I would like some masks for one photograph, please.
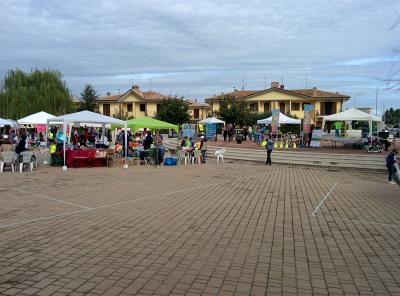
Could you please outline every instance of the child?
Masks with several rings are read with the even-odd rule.
[[[394,148],[386,157],[386,165],[388,169],[389,175],[388,177],[390,185],[391,184],[395,184],[397,183],[393,181],[393,177],[395,174],[395,168],[394,164],[396,163],[396,155],[398,152],[397,148]]]

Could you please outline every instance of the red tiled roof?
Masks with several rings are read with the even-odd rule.
[[[118,101],[118,99],[123,95],[108,95],[110,96],[106,96],[97,98],[97,101]]]
[[[336,93],[318,90],[319,89],[301,89],[297,90],[287,90],[293,93],[295,93],[306,96],[318,98],[341,98],[345,99],[346,98],[350,98],[350,96],[344,95],[337,92]]]
[[[228,93],[224,93],[220,95],[211,97],[205,99],[206,103],[208,100],[218,99],[220,100],[222,99],[226,96],[234,97],[235,99],[239,99],[255,93],[260,92],[257,90],[239,90],[232,92]]]
[[[188,103],[190,107],[203,107],[210,108],[210,107],[207,103],[203,103],[191,100],[185,99],[187,100],[183,100]]]

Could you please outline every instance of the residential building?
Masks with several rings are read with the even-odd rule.
[[[152,117],[156,116],[163,100],[169,97],[153,91],[141,91],[137,85],[133,85],[131,89],[122,94],[116,95],[107,94],[107,96],[99,97],[97,101],[99,113],[109,116],[113,116],[115,114],[122,113],[134,118],[138,118],[146,116]],[[189,113],[191,117],[191,121],[194,122],[206,118],[209,108],[208,104],[196,102],[198,100],[184,100],[188,105]]]
[[[242,100],[246,102],[250,110],[254,112],[263,113],[271,112],[274,109],[279,109],[281,113],[294,115],[301,120],[304,116],[304,104],[312,104],[314,107],[314,117],[316,126],[322,125],[322,116],[334,114],[343,110],[343,103],[351,97],[337,92],[329,92],[320,90],[315,87],[311,89],[306,89],[286,90],[283,85],[273,81],[271,88],[263,90],[236,90],[232,92],[211,97],[205,100],[210,106],[212,114],[218,113],[220,103],[225,97],[229,96],[237,100]]]

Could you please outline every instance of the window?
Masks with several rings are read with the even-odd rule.
[[[161,108],[161,104],[157,104],[156,107],[157,112],[156,110],[157,114],[159,113]]]
[[[266,113],[271,111],[270,108],[270,103],[264,103],[264,113]]]
[[[285,103],[284,104],[283,102],[279,104],[280,108],[280,112],[283,114],[287,113],[286,112],[286,108]]]
[[[298,103],[292,102],[291,105],[291,110],[294,111],[299,111],[300,109],[300,103]]]
[[[110,104],[103,104],[103,115],[110,116]]]
[[[197,118],[195,119],[200,118],[199,115],[199,109],[194,109],[194,118]]]
[[[127,104],[127,112],[132,112],[133,108],[133,104],[132,103],[128,103],[130,104]]]
[[[146,110],[146,104],[140,104],[140,112],[145,112]]]
[[[249,106],[250,111],[258,111],[258,103],[251,103]]]

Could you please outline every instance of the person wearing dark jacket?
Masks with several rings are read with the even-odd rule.
[[[143,142],[144,151],[145,150],[149,150],[152,143],[153,143],[153,139],[150,129],[149,131],[148,129],[147,134]]]
[[[26,135],[22,135],[20,141],[19,141],[15,151],[18,155],[22,152],[26,150],[25,145],[26,147]]]
[[[393,178],[396,173],[395,163],[397,162],[396,157],[396,153],[397,155],[398,151],[395,147],[386,157],[386,167],[387,165],[389,176],[388,174],[389,183],[392,184],[396,184],[396,183],[393,179]]]

